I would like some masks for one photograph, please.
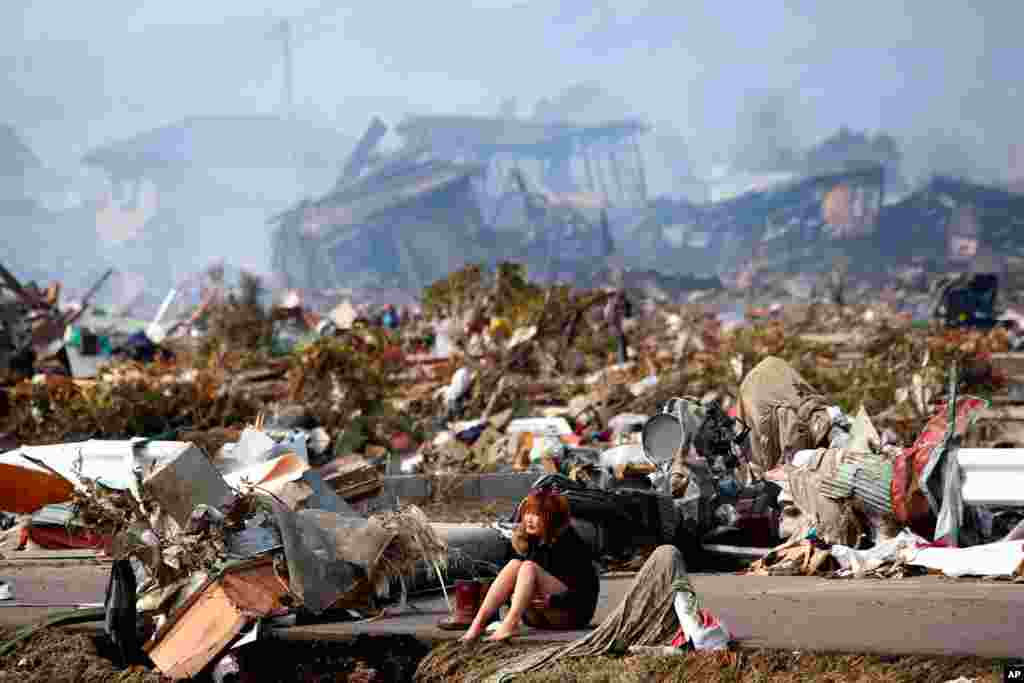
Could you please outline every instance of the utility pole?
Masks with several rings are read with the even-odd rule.
[[[291,20],[282,18],[278,24],[275,31],[276,36],[282,40],[284,73],[283,78],[282,107],[285,117],[289,119],[294,119],[294,77],[292,31]]]

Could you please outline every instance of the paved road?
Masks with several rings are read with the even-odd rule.
[[[725,575],[695,575],[692,579],[705,604],[724,620],[744,646],[810,651],[867,652],[890,654],[966,654],[997,658],[1024,656],[1024,585],[981,582],[954,582],[937,577],[884,581],[827,580],[803,577],[764,577]],[[456,637],[460,634],[442,631],[433,626],[445,612],[442,602],[436,599],[420,603],[425,613],[352,624],[328,624],[278,629],[279,637],[300,640],[345,640],[359,633],[375,634],[406,633],[433,641]],[[604,618],[618,603],[630,585],[630,578],[605,579],[595,624]],[[529,636],[537,640],[560,640],[576,638],[581,632]]]
[[[956,582],[937,577],[885,581],[875,580],[829,580],[799,577],[698,576],[693,581],[708,607],[719,613],[739,639],[752,646],[805,650],[890,653],[895,654],[959,654],[992,657],[1024,657],[1024,642],[1019,635],[1024,627],[1024,585],[982,582]]]
[[[829,580],[801,577],[767,577],[697,574],[692,578],[706,605],[721,617],[743,645],[796,650],[863,652],[894,654],[967,654],[998,658],[1024,656],[1024,584],[952,581],[936,577],[895,580]],[[0,580],[12,582],[15,600],[0,602],[0,626],[14,626],[33,622],[49,611],[66,609],[77,604],[102,602],[110,565],[0,566]],[[440,598],[416,601],[421,612],[364,623],[338,623],[277,629],[279,637],[301,640],[346,640],[359,633],[382,635],[408,632],[426,640],[450,639],[461,634],[437,630],[435,623],[447,613]],[[604,579],[595,624],[613,610],[631,585],[631,576]],[[529,637],[539,640],[564,640],[579,636],[580,632],[535,634]]]
[[[14,566],[10,563],[0,568],[0,580],[12,585],[13,599],[0,602],[0,626],[15,627],[36,622],[50,612],[67,610],[81,604],[102,603],[110,571],[110,564],[54,562],[49,564],[43,563],[24,566]]]

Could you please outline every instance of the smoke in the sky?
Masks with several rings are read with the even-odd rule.
[[[991,181],[1005,178],[1009,144],[1021,141],[1018,127],[1024,104],[1019,68],[1024,62],[1024,44],[1019,39],[1024,3],[939,3],[921,0],[844,3],[776,0],[743,3],[616,0],[438,0],[428,3],[252,0],[67,3],[54,0],[8,0],[0,5],[0,98],[5,122],[13,124],[47,167],[65,179],[82,174],[80,159],[89,150],[190,116],[282,113],[282,43],[272,30],[281,18],[294,20],[295,108],[298,119],[356,138],[375,114],[393,124],[409,113],[493,115],[513,97],[521,117],[571,113],[585,119],[631,115],[656,123],[645,141],[652,195],[674,191],[681,164],[664,158],[658,136],[668,136],[695,174],[707,174],[715,162],[736,161],[761,167],[792,146],[805,149],[841,128],[891,133],[901,144],[907,178],[921,178],[933,171],[952,171]]]

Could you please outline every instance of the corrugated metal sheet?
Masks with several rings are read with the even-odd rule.
[[[832,477],[823,479],[819,487],[820,494],[833,499],[841,499],[849,497],[853,494],[853,484],[857,466],[850,463],[840,465]]]
[[[879,463],[878,468],[867,468],[860,470],[859,475],[855,483],[855,496],[861,499],[868,508],[880,513],[889,513],[893,512],[891,489],[893,470],[891,463]]]
[[[863,502],[866,507],[880,513],[888,513],[892,511],[891,489],[892,475],[892,463],[885,460],[883,456],[874,454],[854,454],[846,453],[833,476],[824,479],[819,486],[819,492],[826,497],[834,499],[857,498]]]

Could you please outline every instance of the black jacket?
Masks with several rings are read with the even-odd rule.
[[[545,544],[535,537],[530,537],[528,551],[524,554],[513,552],[516,558],[526,561],[532,561],[565,584],[569,590],[562,594],[551,596],[551,607],[571,610],[583,620],[589,621],[596,609],[600,588],[600,582],[592,551],[571,525],[554,540],[552,545]]]

